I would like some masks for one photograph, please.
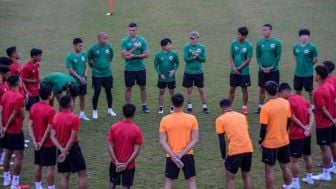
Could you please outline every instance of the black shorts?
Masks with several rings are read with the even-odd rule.
[[[309,92],[313,91],[313,76],[304,77],[294,76],[294,87],[295,91],[302,91],[303,87],[305,90],[305,91]]]
[[[290,162],[290,149],[289,145],[287,145],[282,147],[276,148],[268,148],[262,147],[262,162],[271,166],[275,165],[277,159],[279,163],[285,164]]]
[[[240,167],[243,172],[248,172],[251,170],[252,154],[253,153],[242,153],[244,154],[239,154],[231,156],[229,156],[226,158],[224,166],[225,166],[226,170],[227,170],[235,175],[238,171]]]
[[[53,147],[41,147],[39,151],[34,151],[34,159],[35,165],[48,166],[54,166],[56,165],[57,157],[57,150],[55,146]]]
[[[131,87],[135,85],[135,83],[140,86],[146,86],[146,70],[142,70],[138,71],[124,71],[125,86],[127,87]]]
[[[67,157],[64,162],[58,162],[57,164],[59,173],[67,173],[71,172],[73,173],[81,171],[86,170],[86,164],[82,153],[79,145],[78,144],[74,144],[71,148]],[[58,151],[58,155],[59,154],[62,152]]]
[[[250,75],[246,75],[234,74],[230,73],[230,86],[232,87],[236,87],[241,86],[239,87],[245,88],[251,85],[250,79]]]
[[[113,183],[114,186],[122,184],[122,186],[126,186],[129,187],[133,185],[134,175],[135,171],[134,167],[133,169],[127,169],[121,172],[116,172],[116,166],[111,161],[109,170],[110,176],[110,182]]]
[[[36,97],[30,97],[29,96],[28,101],[25,107],[26,107],[26,111],[29,111],[33,104],[34,104],[40,101],[39,96],[34,96]]]
[[[275,82],[279,84],[280,78],[280,76],[279,71],[274,71],[269,73],[265,73],[261,71],[259,71],[258,76],[258,85],[259,87],[264,88],[264,86],[268,80],[269,82],[270,80]]]
[[[78,88],[78,92],[80,93],[77,93],[81,96],[85,96],[87,93],[87,84],[80,84]]]
[[[194,85],[199,88],[203,88],[204,86],[204,75],[203,73],[199,74],[192,74],[184,73],[182,86],[186,88],[190,88]]]
[[[311,137],[305,137],[304,139],[300,139],[290,140],[290,156],[294,158],[301,158],[303,154],[304,155],[311,155]]]
[[[316,128],[316,140],[318,145],[331,145],[331,144],[336,142],[336,130],[335,126],[332,125],[332,126],[325,128]]]
[[[176,82],[175,81],[167,82],[158,81],[157,87],[160,89],[165,89],[166,88],[171,89],[175,89],[176,87]]]
[[[92,85],[95,90],[102,88],[100,87],[109,88],[113,88],[113,77],[111,76],[107,77],[92,77]]]
[[[186,155],[184,155],[181,159],[184,165],[182,169],[186,180],[196,175],[195,166],[195,162],[193,156],[194,155],[188,154]],[[177,167],[170,157],[167,157],[166,160],[165,176],[168,178],[173,179],[178,179],[180,168]]]
[[[24,149],[24,143],[25,145],[24,138],[24,134],[22,133],[14,134],[6,133],[3,139],[3,147],[11,151],[25,150]]]
[[[0,140],[0,148],[4,148],[3,143],[3,137],[1,137]]]

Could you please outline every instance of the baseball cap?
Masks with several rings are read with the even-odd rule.
[[[199,33],[197,31],[193,31],[189,33],[189,37],[192,39],[200,38],[199,37]]]

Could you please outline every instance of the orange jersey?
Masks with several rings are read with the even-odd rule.
[[[198,123],[195,117],[195,116],[182,112],[178,112],[163,117],[161,121],[160,126],[159,132],[165,132],[167,136],[168,143],[172,151],[176,154],[177,154],[183,151],[187,145],[191,142],[191,137],[193,129],[194,130],[198,130]],[[194,150],[190,150],[187,154],[192,154]]]
[[[246,117],[242,114],[234,111],[230,111],[225,113],[216,119],[216,133],[219,134],[224,134],[227,136],[228,140],[228,155],[230,156],[245,153],[253,152],[253,148],[251,140],[249,136],[248,129],[248,123]]]
[[[276,99],[271,99],[261,108],[260,117],[260,124],[262,124],[267,125],[267,129],[265,138],[263,142],[263,146],[267,148],[278,148],[286,145],[289,144],[289,137],[287,129],[287,122],[288,120],[291,116],[291,112],[289,103],[287,100],[280,98],[274,98]]]

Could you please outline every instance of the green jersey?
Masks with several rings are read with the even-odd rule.
[[[314,57],[317,57],[318,55],[317,49],[314,44],[310,43],[308,43],[304,46],[303,46],[299,43],[298,43],[294,46],[293,51],[293,53],[296,59],[295,76],[304,77],[314,76],[313,75],[313,67],[314,63],[313,61]]]
[[[175,81],[175,72],[174,74],[171,78],[168,73],[172,70],[177,70],[179,66],[179,59],[175,51],[169,51],[166,53],[162,50],[158,52],[155,57],[154,62],[155,69],[158,75],[158,80],[162,82],[168,82]],[[164,75],[166,79],[164,80],[161,79],[160,75]]]
[[[203,44],[199,43],[195,45],[193,45],[190,43],[189,43],[184,46],[184,60],[186,64],[185,65],[185,70],[184,72],[188,74],[198,74],[203,73],[202,64],[206,62],[206,50]],[[198,57],[196,58],[194,57],[193,53],[198,53]]]
[[[76,84],[76,80],[74,78],[67,74],[59,72],[52,72],[43,77],[42,81],[45,83],[52,85],[52,91],[56,94],[58,94],[62,92],[69,82]]]
[[[260,39],[257,43],[256,50],[256,54],[257,62],[260,68],[266,68],[273,67],[272,72],[275,71],[279,70],[279,64],[278,66],[281,57],[282,51],[281,41],[275,38],[268,39],[262,38],[264,39]]]
[[[136,38],[133,39],[128,36],[121,40],[121,48],[122,52],[126,52],[133,48],[135,45],[138,48],[131,53],[135,55],[140,55],[144,53],[145,51],[149,51],[149,47],[148,47],[146,39],[142,37],[137,35]],[[135,59],[125,59],[125,70],[128,71],[138,71],[145,70],[145,66],[144,63],[143,58],[137,58]]]
[[[92,67],[92,76],[95,77],[107,77],[112,76],[112,72],[110,62],[111,62],[114,55],[113,52],[112,46],[108,44],[106,44],[103,46],[102,46],[99,44],[95,44],[89,49],[88,54],[88,60],[89,58],[92,62],[91,69]]]
[[[66,57],[66,68],[68,69],[72,68],[79,76],[83,77],[85,76],[85,72],[87,65],[87,55],[85,51],[81,51],[80,53],[70,52]],[[76,81],[79,86],[81,83],[79,79],[74,76],[70,74]]]
[[[244,63],[248,58],[252,58],[253,54],[253,48],[251,43],[247,41],[241,42],[237,40],[236,40],[232,42],[230,50],[230,55],[232,58],[235,66],[238,67]],[[245,65],[240,71],[240,74],[243,75],[249,75],[249,64]],[[233,69],[231,69],[231,73],[234,73]]]

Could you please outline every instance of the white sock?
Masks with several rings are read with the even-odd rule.
[[[291,185],[285,185],[287,184],[283,185],[284,187],[284,189],[290,189],[291,187]]]
[[[98,113],[97,110],[93,110],[93,113],[96,114]]]
[[[202,106],[203,108],[207,108],[207,104],[203,104]]]
[[[192,108],[192,103],[188,103],[187,108]]]
[[[42,188],[42,184],[41,181],[39,182],[35,182],[35,185],[36,189],[38,189]]]
[[[245,105],[243,105],[242,108],[247,108],[247,106]]]
[[[7,181],[9,181],[11,176],[9,171],[7,172],[3,172],[4,179]]]
[[[332,165],[334,167],[336,167],[336,162],[333,162]]]
[[[329,169],[323,168],[323,176],[328,177],[330,176],[330,172]]]
[[[307,173],[307,179],[312,179],[312,173]]]
[[[293,177],[292,180],[293,178],[293,182],[298,182],[299,180],[297,176],[297,178]]]
[[[108,108],[108,112],[112,112],[112,108]]]
[[[262,108],[263,104],[259,104],[258,107],[261,108]]]
[[[84,116],[85,114],[85,112],[84,111],[80,111],[80,116]]]
[[[3,148],[3,151],[0,155],[0,161],[2,165],[5,157],[5,150]]]
[[[47,187],[49,188],[47,189],[56,189],[55,186],[56,185],[52,185]]]
[[[16,186],[19,185],[20,177],[19,175],[13,175],[12,185]]]

